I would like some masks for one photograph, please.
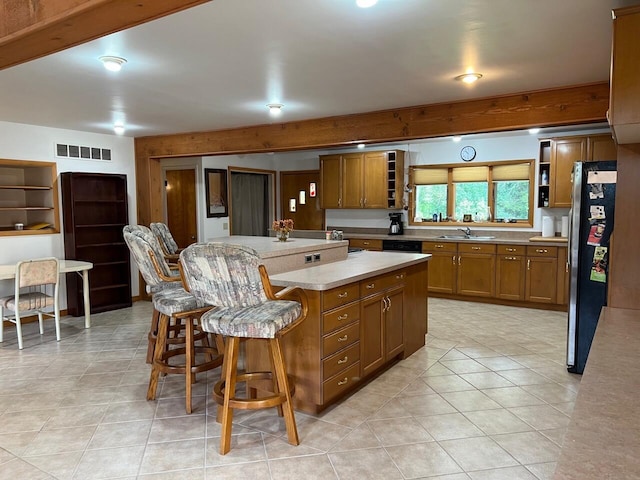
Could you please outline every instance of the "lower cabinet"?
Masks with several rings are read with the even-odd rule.
[[[569,270],[567,264],[567,248],[558,246],[449,242],[424,241],[423,252],[432,255],[429,265],[428,288],[429,292],[446,296],[495,298],[514,302],[547,304],[566,305],[568,300]]]
[[[349,239],[349,247],[361,248],[365,250],[374,251],[382,251],[382,240],[376,239],[355,239],[351,238],[353,239]]]

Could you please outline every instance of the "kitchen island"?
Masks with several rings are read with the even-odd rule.
[[[270,275],[273,287],[301,286],[305,291],[309,302],[309,312],[306,320],[282,339],[287,370],[295,385],[294,405],[296,409],[312,413],[317,413],[359,387],[398,359],[409,356],[424,345],[427,331],[427,268],[430,255],[389,252],[359,252],[347,254],[347,242],[304,239],[299,240],[291,255],[308,255],[297,250],[303,243],[314,252],[321,246],[333,245],[344,250],[344,259],[305,267]],[[264,342],[249,340],[246,345],[245,362],[249,370],[268,370],[270,366]],[[249,246],[267,257],[275,239],[268,237],[251,237]],[[227,237],[222,241],[243,245],[241,237]],[[277,246],[281,254],[287,246]]]

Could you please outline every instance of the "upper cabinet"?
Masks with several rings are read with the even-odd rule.
[[[321,182],[321,207],[325,209],[352,209],[369,208],[382,209],[391,208],[395,209],[402,208],[403,177],[404,171],[404,151],[377,151],[362,153],[352,153],[320,156]]]
[[[640,5],[614,10],[613,33],[613,46],[610,88],[610,101],[608,118],[618,144],[640,143],[640,81],[640,64],[637,60],[638,45],[640,45]]]
[[[19,235],[48,234],[59,232],[58,194],[56,164],[52,162],[45,162],[10,160],[0,160],[0,236]]]
[[[586,161],[617,160],[616,145],[610,133],[594,135],[556,138],[541,140],[540,145],[538,189],[538,207],[571,207],[571,181],[574,162]]]

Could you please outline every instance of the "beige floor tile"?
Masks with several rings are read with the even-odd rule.
[[[568,426],[569,422],[569,417],[563,414],[549,405],[540,405],[536,406],[530,406],[509,408],[509,411],[517,416],[522,420],[531,425],[537,430],[544,430],[558,428],[564,428]]]
[[[557,428],[559,429],[540,430],[539,433],[540,433],[560,447],[562,446],[567,429],[565,428]]]
[[[454,372],[449,369],[442,364],[438,362],[425,371],[422,376],[424,377],[428,377],[446,375],[454,375]]]
[[[511,455],[490,438],[486,437],[475,437],[473,438],[441,441],[440,444],[462,468],[466,471],[493,469],[517,465],[518,463]]]
[[[56,480],[55,477],[43,471],[37,467],[19,458],[16,458],[2,465],[2,473],[4,478],[9,479],[48,480]]]
[[[478,373],[461,374],[460,377],[478,389],[496,388],[515,386],[512,383],[494,372],[480,372]]]
[[[475,360],[471,359],[460,359],[458,360],[442,360],[441,362],[443,365],[457,374],[469,373],[484,372],[490,370]]]
[[[76,451],[50,455],[41,455],[27,458],[28,462],[43,471],[53,476],[58,480],[71,480],[75,470],[83,455],[83,451]]]
[[[556,384],[542,384],[540,385],[526,385],[522,386],[523,389],[548,403],[559,403],[574,402],[577,396],[576,392],[572,390]]]
[[[469,390],[474,390],[475,388],[473,385],[466,381],[459,375],[444,375],[440,376],[433,376],[424,377],[425,383],[435,391],[440,393]]]
[[[538,432],[524,432],[501,435],[494,435],[492,438],[522,464],[528,464],[550,462],[557,461],[560,453],[560,447]]]
[[[473,390],[475,391],[451,392],[442,394],[443,398],[461,412],[502,408],[499,404],[478,390]]]
[[[472,480],[536,480],[536,477],[525,468],[521,466],[514,467],[509,467],[498,469],[494,469],[475,472],[470,472],[469,475]]]
[[[457,350],[461,352],[471,358],[476,359],[487,357],[496,357],[496,351],[490,348],[486,347],[478,346],[480,347],[457,347]]]
[[[437,415],[422,417],[417,417],[417,419],[436,441],[465,438],[477,436],[483,436],[483,432],[478,428],[464,416],[458,412],[453,414]]]
[[[158,419],[153,420],[148,440],[148,443],[153,443],[175,441],[195,439],[201,439],[205,437],[205,426],[206,424],[204,415],[197,415],[193,414],[178,417]]]
[[[413,415],[402,402],[401,400],[406,397],[399,395],[397,397],[392,399],[371,415],[368,416],[369,419],[379,419],[394,418],[409,417]],[[415,395],[409,396],[407,397],[411,398],[415,397]]]
[[[476,361],[491,370],[495,371],[506,370],[521,369],[522,365],[515,361],[505,356],[495,356],[497,357],[492,357],[476,358]]]
[[[55,414],[55,410],[51,409],[49,410],[34,410],[23,412],[4,413],[3,415],[0,415],[0,434],[9,433],[13,433],[31,431],[39,431],[44,426],[51,416]]]
[[[465,413],[465,416],[488,435],[522,432],[534,430],[533,428],[505,409],[497,409],[493,410],[486,410],[470,412]]]
[[[557,463],[555,462],[551,462],[547,463],[536,464],[530,465],[526,465],[526,468],[534,474],[537,479],[542,480],[552,480],[556,469]]]
[[[330,453],[329,457],[338,476],[342,480],[359,480],[364,479],[377,480],[386,480],[403,479],[402,475],[385,450],[381,448],[359,450],[356,455],[352,452],[344,452]]]
[[[462,472],[461,468],[451,457],[438,443],[431,442],[389,447],[386,449],[388,453],[405,478],[415,478],[427,476],[442,475]]]
[[[270,460],[283,458],[307,456],[312,455],[319,455],[325,453],[317,449],[311,447],[305,444],[293,445],[289,444],[286,436],[281,436],[279,437],[263,434],[263,440],[267,457]],[[214,448],[218,448],[216,444]]]
[[[129,421],[153,419],[154,417],[157,405],[155,401],[139,400],[141,401],[114,403],[110,404],[103,419],[103,423],[109,423]]]
[[[200,467],[204,467],[205,455],[205,439],[193,440],[152,444],[148,444],[143,451],[143,455],[140,465],[140,474],[156,473]],[[212,451],[209,447],[207,454]],[[259,444],[262,446],[261,439]]]
[[[135,477],[136,480],[202,480],[205,475],[205,468],[192,468],[187,470],[171,471],[171,472],[142,475]],[[226,478],[225,476],[220,478]]]
[[[445,353],[446,354],[441,357],[439,361],[441,362],[457,360],[468,360],[471,358],[466,355],[457,349],[452,349]]]
[[[87,447],[97,427],[95,426],[80,426],[82,427],[63,428],[44,430],[40,431],[25,449],[22,455],[25,457],[47,454],[53,454],[83,450]]]
[[[316,455],[312,456],[270,460],[269,464],[271,471],[271,478],[281,480],[297,480],[303,478],[306,480],[324,480],[339,479],[327,455],[322,455]]]
[[[298,433],[300,442],[324,452],[329,451],[350,433],[352,429],[350,428],[323,421],[309,418],[308,421],[298,422]]]
[[[329,423],[334,423],[348,427],[353,428],[364,422],[369,416],[360,411],[350,407],[350,406],[340,403],[318,414],[318,418]]]
[[[550,405],[566,415],[570,417],[571,416],[575,406],[575,402],[566,402],[562,403],[554,403]]]
[[[88,480],[131,476],[136,475],[145,450],[144,446],[130,446],[121,448],[90,450],[86,451],[79,464],[73,478],[79,480]]]
[[[515,387],[495,388],[486,389],[480,390],[486,395],[497,402],[504,407],[515,407],[535,405],[540,405],[545,403],[544,401],[530,394],[520,387],[513,386]]]
[[[268,463],[265,461],[256,462],[232,465],[227,465],[215,467],[210,467],[205,470],[205,480],[271,480],[271,476]],[[194,476],[192,480],[202,480],[201,472],[199,477]]]
[[[425,378],[418,378],[414,380],[401,391],[396,396],[405,396],[424,395],[436,393],[425,381]]]
[[[413,418],[394,418],[396,419],[374,420],[370,420],[367,422],[383,446],[398,445],[410,443],[419,443],[433,441],[433,438],[417,420]]]
[[[338,452],[363,449],[368,448],[374,448],[381,447],[383,444],[378,436],[374,432],[374,427],[370,426],[369,423],[365,423],[355,428],[342,439],[334,446],[329,450],[332,452]],[[382,422],[387,422],[387,420],[383,420]]]
[[[152,424],[151,420],[106,424],[102,424],[97,427],[93,435],[87,448],[89,449],[110,448],[132,445],[144,445],[147,443]]]
[[[54,414],[49,419],[42,430],[56,429],[66,427],[97,425],[101,422],[108,408],[108,405],[86,405],[81,408],[74,407],[64,408],[58,408]]]
[[[443,475],[424,477],[419,478],[421,479],[415,479],[418,480],[470,480],[470,477],[465,473],[456,473],[458,474]]]
[[[499,374],[500,375],[516,385],[521,386],[538,384],[553,383],[553,381],[541,375],[530,369],[520,369],[516,370],[508,370],[500,371]]]
[[[429,395],[405,397],[399,399],[400,404],[409,412],[414,416],[420,416],[437,415],[455,412],[455,408],[441,396],[437,394]]]

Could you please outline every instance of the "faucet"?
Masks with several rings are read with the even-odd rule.
[[[464,236],[470,237],[472,235],[471,231],[469,227],[464,228],[466,229],[457,228],[459,229],[456,229],[461,231],[466,235]]]

